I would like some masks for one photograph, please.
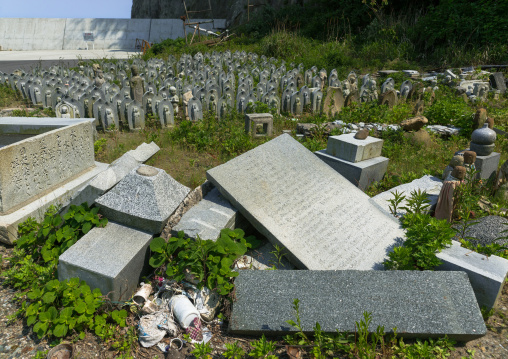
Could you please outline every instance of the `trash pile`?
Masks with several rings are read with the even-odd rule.
[[[186,282],[179,283],[155,276],[156,282],[154,289],[151,284],[141,283],[141,287],[134,295],[132,300],[134,304],[131,310],[139,313],[140,317],[138,328],[140,344],[145,348],[157,345],[163,352],[167,353],[174,342],[179,351],[186,341],[182,336],[186,334],[191,343],[206,343],[212,338],[212,334],[205,324],[211,323],[220,304],[220,296],[207,288],[199,289],[193,284]],[[171,338],[169,346],[161,342],[167,334]]]

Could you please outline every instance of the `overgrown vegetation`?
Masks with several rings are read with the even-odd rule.
[[[19,238],[15,243],[13,255],[10,259],[10,268],[0,274],[5,278],[4,283],[20,290],[25,291],[32,288],[40,288],[50,281],[56,278],[56,272],[59,256],[74,244],[80,238],[94,227],[99,226],[103,227],[107,224],[107,220],[98,215],[98,208],[90,209],[86,203],[79,206],[71,206],[68,211],[63,217],[58,214],[57,208],[53,206],[49,208],[41,222],[37,222],[32,217],[19,225]]]
[[[19,238],[15,243],[13,255],[9,259],[10,267],[0,274],[3,278],[3,285],[8,285],[19,290],[15,297],[21,306],[9,320],[14,320],[18,317],[24,318],[27,324],[39,338],[57,339],[55,343],[66,337],[84,338],[87,331],[91,331],[104,340],[112,339],[118,334],[117,327],[126,327],[127,311],[114,309],[107,305],[107,301],[99,289],[91,290],[87,284],[77,278],[61,281],[57,280],[58,257],[95,226],[104,227],[108,220],[98,215],[98,208],[91,208],[85,203],[79,206],[71,206],[64,216],[59,215],[56,207],[50,207],[40,223],[30,218],[19,225]]]
[[[253,236],[244,237],[245,233],[240,229],[223,229],[217,241],[185,238],[184,232],[179,232],[177,237],[171,237],[167,242],[161,237],[156,238],[150,243],[150,248],[153,253],[149,262],[151,267],[165,269],[166,276],[179,282],[189,276],[198,282],[200,287],[204,285],[222,295],[227,295],[234,287],[230,279],[237,276],[239,272],[231,270],[236,259],[247,252],[248,248],[258,247],[259,243]]]

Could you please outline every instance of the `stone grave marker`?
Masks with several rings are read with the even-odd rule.
[[[366,270],[383,268],[382,263],[391,249],[402,242],[404,234],[397,220],[386,215],[369,203],[369,197],[289,135],[282,135],[207,172],[207,177],[256,229],[273,243],[286,248],[293,263],[301,268],[314,269],[357,269]]]
[[[396,327],[398,336],[411,338],[418,337],[441,337],[445,335],[454,340],[467,341],[486,335],[487,330],[466,273],[461,272],[403,271],[241,271],[235,282],[236,300],[233,304],[229,330],[234,334],[255,335],[281,335],[297,331],[285,321],[295,319],[292,307],[294,299],[299,299],[300,317],[304,333],[313,333],[313,328],[318,321],[323,332],[355,332],[355,323],[364,319],[363,312],[369,312],[373,317],[368,331],[374,332],[378,326],[384,326],[386,332],[392,332]]]
[[[138,169],[133,170],[112,189],[104,195],[100,197],[96,200],[97,205],[101,208],[102,213],[109,219],[151,233],[160,233],[169,219],[170,215],[174,212],[190,191],[188,187],[182,185],[175,180],[163,170],[154,167],[141,165]]]

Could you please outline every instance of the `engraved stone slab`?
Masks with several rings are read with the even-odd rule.
[[[4,147],[0,151],[0,212],[4,213],[10,210],[14,210],[47,191],[55,188],[60,184],[77,176],[83,172],[90,169],[95,165],[94,158],[93,131],[92,123],[86,119],[74,124],[47,132]],[[41,118],[41,123],[45,122]]]
[[[104,296],[109,293],[110,300],[128,300],[131,296],[148,269],[149,244],[153,236],[147,233],[112,222],[110,222],[103,228],[94,228],[59,257],[58,276],[60,281],[75,277],[85,281],[92,289],[99,288]]]
[[[285,320],[294,319],[292,305],[295,298],[300,300],[300,316],[304,333],[313,333],[313,327],[317,321],[324,332],[355,332],[355,322],[362,320],[364,311],[370,312],[373,318],[368,330],[372,332],[379,326],[385,326],[385,332],[392,332],[396,326],[398,336],[407,337],[441,337],[445,335],[453,339],[463,341],[471,340],[485,335],[487,330],[467,276],[464,272],[402,271],[241,271],[235,282],[236,300],[233,304],[230,326],[230,331],[235,334],[258,335],[280,335],[295,331]]]
[[[404,234],[397,220],[386,215],[369,203],[369,197],[289,135],[284,134],[207,172],[207,177],[259,232],[273,243],[286,248],[291,261],[300,268],[315,269],[357,269],[366,270],[383,268],[382,262],[395,245],[400,244],[403,239]]]
[[[355,133],[350,133],[337,136],[330,136],[328,140],[326,152],[331,155],[342,159],[354,163],[370,159],[381,155],[383,140],[376,138],[370,136],[363,140],[361,140],[354,138]]]

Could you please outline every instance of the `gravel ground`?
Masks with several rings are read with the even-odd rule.
[[[470,237],[475,238],[470,240],[471,243],[475,245],[483,245],[483,246],[494,243],[497,243],[501,245],[505,244],[508,240],[507,239],[501,240],[497,240],[497,238],[504,237],[508,235],[508,233],[503,233],[501,232],[508,229],[508,225],[504,224],[508,222],[506,218],[498,216],[487,216],[479,219],[476,224],[471,225],[466,232],[466,237]]]
[[[46,340],[39,341],[36,336],[32,334],[30,329],[24,325],[22,320],[18,319],[8,325],[8,317],[16,312],[18,304],[13,301],[16,291],[1,285],[2,280],[0,277],[0,359],[14,359],[33,358],[38,350],[48,350],[50,346]],[[457,350],[451,354],[450,359],[460,359],[464,357],[469,358],[469,351],[475,350],[474,358],[508,358],[508,286],[505,286],[503,292],[496,305],[494,313],[487,322],[488,332],[485,337],[465,343],[457,343]],[[118,357],[119,353],[113,350],[109,344],[103,343],[93,335],[87,334],[85,339],[75,343],[76,358],[111,358]],[[246,349],[251,338],[245,337],[232,337],[226,334],[225,328],[213,324],[210,328],[214,334],[212,341],[212,347],[216,349],[213,354],[221,353],[225,348],[223,343],[238,341]],[[140,348],[136,343],[133,354],[133,358],[165,358],[164,354],[156,347],[148,349]],[[187,345],[182,351],[172,350],[166,358],[178,359],[188,357],[192,348]],[[12,247],[0,243],[0,255],[2,259],[0,267],[6,268],[8,263],[4,258],[8,257],[12,251]],[[278,353],[287,358],[284,347],[279,346]],[[131,318],[130,325],[136,325],[135,320]]]

